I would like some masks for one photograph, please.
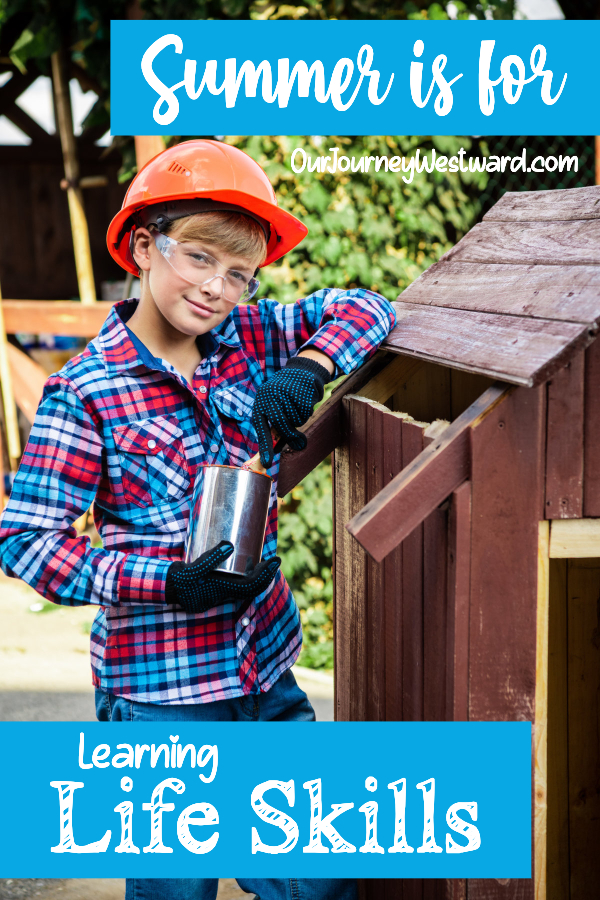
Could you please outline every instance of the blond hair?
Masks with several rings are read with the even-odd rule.
[[[179,241],[198,241],[217,246],[227,253],[248,259],[255,266],[261,265],[266,257],[267,243],[263,229],[255,219],[236,212],[215,211],[196,214],[176,220],[166,233]]]

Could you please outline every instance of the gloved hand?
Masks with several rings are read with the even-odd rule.
[[[252,423],[257,435],[261,462],[266,469],[273,463],[273,439],[271,433],[271,425],[282,439],[283,437],[293,450],[305,449],[307,441],[305,435],[296,429],[307,422],[312,412],[314,405],[323,398],[324,386],[332,377],[326,368],[308,357],[292,357],[284,367],[260,386],[257,391],[252,414]]]
[[[232,554],[234,549],[233,544],[227,541],[221,541],[218,545],[200,556],[197,560],[191,563],[177,561],[172,563],[167,574],[165,597],[167,604],[176,604],[189,613],[199,613],[233,600],[253,599],[265,591],[272,581],[282,561],[277,557],[262,561],[254,568],[249,558],[246,576],[235,575],[213,571]]]

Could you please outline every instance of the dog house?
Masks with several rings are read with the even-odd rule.
[[[533,880],[367,881],[361,887],[367,900],[590,900],[600,889],[600,342],[595,339],[600,319],[600,186],[570,190],[507,193],[454,248],[403,292],[396,306],[398,323],[378,354],[342,385],[308,425],[309,444],[305,452],[283,454],[280,495],[334,449],[336,713],[338,720],[528,720],[533,722],[534,790]]]
[[[362,900],[589,900],[600,891],[600,345],[596,337],[600,316],[600,186],[580,189],[505,194],[474,229],[402,294],[395,306],[399,322],[377,354],[342,384],[305,427],[309,439],[306,451],[283,453],[278,490],[281,497],[333,451],[335,535],[336,717],[342,720],[528,720],[534,725],[533,880],[411,880],[365,881]],[[7,333],[29,330],[33,315],[39,329],[53,334],[96,335],[111,305],[15,300],[2,302]],[[31,419],[45,377],[21,354],[13,360],[22,411]]]

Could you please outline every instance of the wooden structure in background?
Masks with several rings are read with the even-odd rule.
[[[55,116],[62,149],[65,171],[65,177],[60,186],[67,191],[76,270],[81,304],[90,305],[96,302],[96,294],[91,256],[88,225],[85,213],[76,141],[74,133],[69,83],[67,72],[68,61],[64,49],[52,53],[51,62]],[[96,176],[95,183],[103,187],[101,176]]]
[[[338,720],[523,720],[533,721],[533,880],[366,881],[361,888],[365,900],[588,900],[600,882],[600,708],[600,341],[595,339],[600,321],[600,186],[572,190],[506,194],[474,229],[402,294],[396,306],[399,322],[376,357],[345,382],[306,427],[310,442],[303,453],[285,452],[280,475],[282,494],[334,448],[335,547],[336,715]]]
[[[22,74],[14,67],[3,65],[3,70],[11,69],[12,77],[0,90],[0,114],[4,115],[32,140],[29,146],[0,146],[0,219],[10,236],[18,236],[18,240],[2,242],[0,246],[0,269],[4,296],[13,299],[66,299],[80,296],[74,261],[74,254],[67,193],[61,187],[65,172],[59,135],[50,134],[17,105],[18,98],[35,81],[37,74]],[[118,183],[117,173],[121,163],[120,154],[95,144],[106,128],[87,128],[75,139],[81,186],[84,190],[87,219],[90,227],[91,255],[98,296],[103,280],[122,280],[123,272],[106,252],[105,235],[114,211],[120,207],[126,188]],[[100,90],[85,71],[71,63],[69,78],[76,77],[84,90]],[[99,178],[103,185],[87,191],[87,186],[100,185]]]

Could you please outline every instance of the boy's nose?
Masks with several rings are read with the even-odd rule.
[[[217,273],[203,283],[199,285],[200,289],[208,294],[216,298],[220,297],[224,294],[225,286],[225,276],[224,276]],[[216,279],[221,279],[219,283]]]

